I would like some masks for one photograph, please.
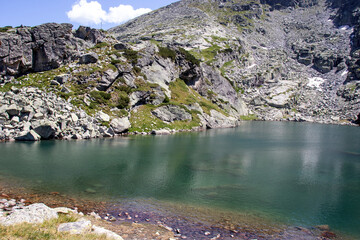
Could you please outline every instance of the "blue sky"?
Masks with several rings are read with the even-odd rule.
[[[129,19],[177,1],[178,0],[153,0],[151,1],[139,0],[57,0],[1,0],[2,13],[0,15],[0,27],[7,26],[11,26],[15,27],[20,25],[33,26],[48,22],[67,23],[72,23],[76,27],[83,25],[99,28],[102,26],[105,29],[118,25]]]

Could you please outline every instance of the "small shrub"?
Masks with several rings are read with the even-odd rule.
[[[98,43],[92,48],[94,49],[98,49],[103,48],[109,46],[109,44],[105,42],[100,42],[102,43]]]
[[[158,49],[159,47],[159,55],[164,58],[169,58],[173,61],[175,61],[176,57],[176,52],[173,50],[167,47],[163,47],[159,46]]]
[[[135,51],[130,49],[126,49],[122,52],[124,53],[124,57],[127,58],[128,61],[130,61],[130,63],[134,65],[137,64],[139,56],[138,58],[138,56],[137,51]]]
[[[119,64],[121,63],[121,60],[116,59],[112,59],[111,62],[112,65]]]
[[[163,103],[169,103],[170,101],[169,97],[166,95],[165,96]]]
[[[220,51],[222,53],[232,53],[233,51],[233,49],[229,48],[227,48]]]
[[[134,72],[138,75],[141,73],[141,68],[140,68],[136,66],[133,67]]]
[[[248,115],[244,115],[240,116],[240,119],[244,121],[253,121],[258,119],[258,117],[254,114],[250,114]]]
[[[112,94],[108,93],[101,91],[93,91],[89,93],[91,94],[90,95],[97,103],[101,104],[105,104],[111,99],[111,95]]]
[[[128,105],[130,101],[130,100],[126,92],[120,92],[118,101],[117,108],[122,109],[126,108],[127,106],[128,108]]]
[[[132,90],[132,88],[126,85],[119,85],[121,86],[116,86],[115,88],[120,91],[125,92],[128,94],[130,94]]]
[[[1,27],[0,30],[0,32],[6,32],[10,29],[12,29],[12,26],[4,26],[6,27]]]

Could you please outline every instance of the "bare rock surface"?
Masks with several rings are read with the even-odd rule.
[[[48,207],[44,204],[40,203],[36,203],[23,208],[23,209],[14,210],[11,214],[5,217],[1,218],[0,219],[0,224],[7,226],[11,225],[20,224],[25,222],[31,224],[42,223],[47,220],[53,219],[58,217],[57,213],[55,210]]]

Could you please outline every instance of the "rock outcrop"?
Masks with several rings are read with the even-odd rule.
[[[0,75],[19,75],[33,71],[38,72],[58,68],[61,64],[68,63],[75,60],[79,54],[77,51],[80,46],[77,39],[72,36],[72,24],[64,24],[48,23],[33,28],[25,27],[17,28],[15,32],[7,33],[0,33]]]
[[[33,204],[23,208],[14,211],[9,215],[0,219],[0,224],[3,225],[7,226],[25,223],[35,224],[42,223],[45,221],[53,219],[58,217],[57,213],[55,210],[48,207],[44,204],[40,203],[36,203],[38,204]]]

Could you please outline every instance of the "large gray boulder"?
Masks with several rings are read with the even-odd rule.
[[[74,35],[79,38],[83,39],[83,40],[91,42],[95,44],[99,43],[103,41],[105,37],[103,33],[100,31],[96,29],[88,27],[82,26],[80,26],[76,31]]]
[[[109,230],[93,225],[92,228],[92,233],[99,235],[105,235],[108,239],[119,240],[123,240],[123,238],[117,234]]]
[[[92,52],[90,53],[85,54],[81,56],[80,55],[79,63],[81,64],[85,64],[96,63],[98,60],[98,55],[96,53]]]
[[[23,135],[21,135],[17,137],[15,137],[15,140],[18,141],[39,141],[41,138],[42,137],[33,130],[30,130],[29,132]]]
[[[126,116],[125,118],[116,118],[111,121],[110,125],[113,129],[115,133],[119,134],[120,133],[126,132],[130,127],[131,125],[129,120]]]
[[[206,128],[210,129],[221,128],[226,128],[235,127],[238,125],[238,121],[236,118],[232,117],[228,117],[215,110],[210,110],[210,115],[204,114],[203,116],[205,121],[206,127]]]
[[[8,106],[6,110],[7,113],[11,116],[18,116],[21,110],[22,109],[18,106],[14,104],[13,104],[9,106]]]
[[[185,121],[192,120],[192,118],[191,114],[186,111],[182,108],[178,106],[174,105],[165,105],[167,106],[163,106],[159,107],[152,111],[152,114],[158,118],[162,120],[167,122],[180,121]]]
[[[76,222],[64,223],[60,224],[58,228],[58,232],[66,232],[72,234],[83,234],[90,233],[92,226],[91,221],[87,220],[80,220]]]
[[[42,139],[46,139],[45,140],[54,138],[56,134],[58,128],[56,124],[53,122],[46,120],[42,121],[36,122],[35,121],[32,125],[36,133],[41,136]]]
[[[50,220],[56,218],[58,218],[57,212],[55,210],[48,207],[45,204],[41,203],[37,203],[28,206],[22,209],[18,209],[14,210],[11,214],[4,218],[0,218],[0,225],[4,225],[7,226],[25,223],[35,224],[42,223],[45,221]]]

